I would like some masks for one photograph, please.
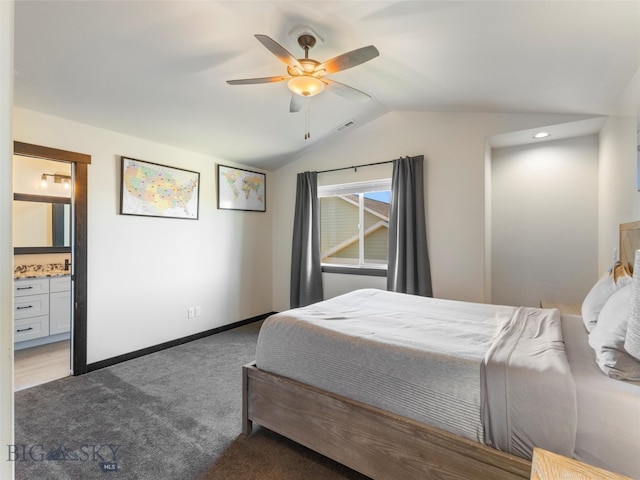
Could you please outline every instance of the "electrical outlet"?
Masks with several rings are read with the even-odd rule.
[[[195,309],[195,317],[200,317],[201,315],[201,306],[196,306]]]
[[[191,319],[195,317],[195,308],[193,307],[188,307],[188,318]]]

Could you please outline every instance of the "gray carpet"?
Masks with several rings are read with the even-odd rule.
[[[308,480],[312,479],[333,480],[369,480],[369,478],[349,469],[268,430],[258,427],[256,431],[249,436],[240,435],[215,462],[199,480]]]
[[[254,323],[77,377],[71,377],[17,392],[15,398],[16,447],[9,447],[9,458],[15,462],[17,480],[100,479],[118,478],[130,480],[193,479],[365,479],[358,474],[264,429],[259,429],[251,436],[241,436],[241,366],[253,359],[259,323]]]

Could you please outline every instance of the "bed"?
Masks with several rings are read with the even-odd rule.
[[[561,316],[557,310],[527,309],[412,297],[402,301],[390,292],[364,290],[302,309],[282,313],[267,319],[261,331],[254,363],[243,367],[243,432],[249,434],[255,422],[373,478],[496,479],[529,479],[531,446],[537,446],[640,479],[640,462],[634,453],[640,446],[640,383],[615,380],[603,375],[595,362],[581,317]],[[512,328],[528,324],[532,330],[521,358],[510,349],[496,349],[496,337],[505,336],[507,345],[521,342],[522,332],[512,337]],[[547,348],[541,365],[532,369],[545,372],[533,378],[526,364],[527,355],[540,356],[539,332],[545,333]],[[621,230],[621,255],[638,244],[627,240],[627,232],[637,232],[626,225]],[[466,337],[463,349],[449,347],[446,337]],[[382,339],[384,355],[368,353],[372,344]],[[436,328],[420,334],[420,325],[428,316]],[[421,345],[423,336],[430,339],[426,354]],[[487,412],[487,392],[493,397],[491,410]],[[356,319],[364,313],[371,328]],[[512,423],[507,432],[499,430],[503,423]],[[493,367],[486,359],[496,357]],[[394,306],[385,312],[385,304]]]

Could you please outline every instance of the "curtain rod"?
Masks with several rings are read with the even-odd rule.
[[[338,171],[354,169],[357,173],[357,168],[372,166],[384,164],[392,163],[396,160],[388,160],[390,161],[385,161],[366,164],[357,165],[348,167],[344,167],[338,168],[319,171],[315,172],[319,174]]]

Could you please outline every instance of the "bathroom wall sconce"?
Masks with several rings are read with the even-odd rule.
[[[71,183],[71,177],[67,175],[61,174],[51,174],[43,173],[41,176],[41,186],[45,189],[48,185],[48,177],[53,177],[55,183],[61,184],[64,189],[70,189]]]

